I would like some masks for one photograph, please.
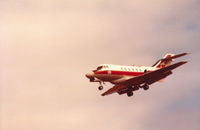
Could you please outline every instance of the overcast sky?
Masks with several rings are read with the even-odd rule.
[[[0,36],[1,52],[0,113],[0,130],[7,130],[81,130],[126,130],[161,130],[199,130],[200,112],[200,82],[199,78],[200,54],[200,0],[161,0],[94,0],[0,0]],[[103,97],[99,95],[109,88],[113,86],[107,82],[103,91],[98,91],[99,83],[90,83],[85,76],[86,73],[96,68],[98,64],[106,63],[128,65],[142,65],[151,66],[168,52],[176,54],[184,52],[192,53],[175,61],[185,60],[190,62],[173,71],[173,75],[170,76],[161,83],[156,83],[150,86],[149,91],[139,90],[131,97],[115,94]]]

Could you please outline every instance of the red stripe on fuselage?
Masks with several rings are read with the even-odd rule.
[[[93,72],[96,74],[108,74],[108,71],[106,70],[104,71],[99,71]]]
[[[123,71],[111,70],[111,75],[121,75],[134,76],[138,76],[144,74],[144,72],[137,72]],[[104,71],[96,71],[95,74],[108,74],[108,71],[106,70]],[[148,72],[149,72],[149,71],[148,70]]]
[[[110,72],[112,73],[110,74],[115,75],[121,75],[134,76],[142,75],[144,72],[136,72],[122,71],[118,71],[114,70]]]

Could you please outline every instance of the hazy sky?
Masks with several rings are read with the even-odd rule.
[[[80,0],[0,0],[0,35],[1,53],[0,112],[0,130],[7,130],[81,130],[120,130],[124,129],[129,130],[161,130],[199,130],[200,112],[200,82],[199,78],[200,54],[200,0],[147,0]],[[177,54],[184,52],[191,52],[192,54],[176,60],[188,60],[188,63],[173,71],[173,75],[169,76],[164,82],[152,84],[148,91],[140,90],[134,93],[134,97],[120,96],[116,94],[103,97],[99,95],[112,86],[111,84],[106,84],[103,91],[98,91],[98,84],[89,82],[84,74],[95,68],[99,64],[105,63],[131,65],[151,65],[168,52]]]

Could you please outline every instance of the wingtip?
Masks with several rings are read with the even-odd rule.
[[[183,61],[180,63],[184,64],[188,62],[189,61]]]
[[[101,96],[105,96],[107,94],[103,93],[102,92]]]
[[[101,94],[101,96],[105,96],[105,94]]]
[[[185,55],[187,55],[192,54],[190,52],[186,52]]]

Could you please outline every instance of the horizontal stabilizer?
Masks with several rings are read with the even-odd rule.
[[[191,53],[182,53],[180,54],[175,55],[171,54],[167,54],[164,58],[158,60],[152,67],[160,68],[170,65],[170,63],[174,60],[172,59],[178,58],[189,54]]]
[[[188,55],[190,53],[182,53],[180,54],[179,54],[169,57],[162,59],[159,60],[169,60],[181,57],[185,55]]]

